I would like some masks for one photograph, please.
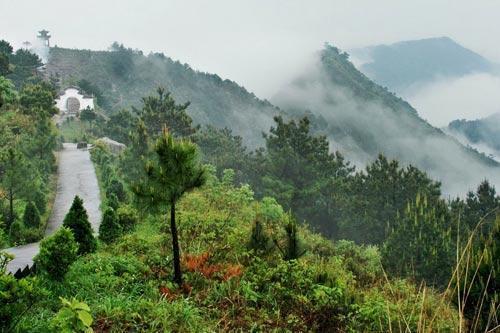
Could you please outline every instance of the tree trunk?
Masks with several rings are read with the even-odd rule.
[[[180,264],[180,254],[178,238],[176,223],[175,218],[175,202],[171,202],[171,206],[170,211],[171,215],[170,224],[172,239],[173,256],[174,264],[174,282],[180,286],[182,283],[182,274]]]
[[[13,200],[14,198],[12,189],[13,188],[9,189],[9,218],[7,228],[7,230],[11,228],[10,227],[14,221],[14,213]]]

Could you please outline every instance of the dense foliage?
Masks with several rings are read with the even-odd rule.
[[[16,244],[39,240],[43,233],[43,229],[47,219],[46,208],[55,186],[52,176],[55,169],[55,160],[54,151],[57,147],[57,139],[56,130],[50,118],[55,112],[54,102],[55,92],[54,88],[51,84],[41,80],[36,71],[39,61],[36,55],[32,54],[25,50],[19,50],[13,54],[12,48],[6,41],[0,41],[0,55],[4,55],[9,61],[9,73],[7,77],[0,75],[0,230],[1,243]],[[33,203],[36,207],[38,213],[34,210]],[[38,222],[37,213],[41,214]],[[26,219],[22,217],[27,214]]]

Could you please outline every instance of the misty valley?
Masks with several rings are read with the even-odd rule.
[[[105,51],[54,45],[58,31],[40,30],[33,41],[21,43],[0,36],[0,332],[488,332],[500,331],[500,146],[500,111],[466,119],[455,113],[439,124],[437,115],[414,106],[429,102],[422,99],[443,80],[469,80],[483,74],[496,83],[500,66],[446,37],[414,40],[341,50],[333,41],[311,51],[311,55],[271,97],[259,97],[234,81],[197,69],[157,51],[145,52],[114,41]]]

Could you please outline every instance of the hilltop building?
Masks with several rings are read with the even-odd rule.
[[[72,116],[76,116],[83,110],[87,108],[94,109],[94,101],[93,96],[86,95],[80,91],[81,90],[77,87],[72,86],[67,88],[59,94],[59,96],[56,100],[56,105],[59,110],[61,115]]]

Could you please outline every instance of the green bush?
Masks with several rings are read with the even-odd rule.
[[[24,238],[25,228],[21,221],[15,221],[10,227],[10,232],[9,232],[11,240],[16,243],[20,243],[24,242]]]
[[[40,215],[38,210],[34,203],[30,201],[26,206],[23,217],[23,222],[26,227],[31,228],[39,228],[41,223]]]
[[[138,218],[137,213],[135,209],[129,206],[122,206],[118,208],[117,213],[117,217],[119,225],[121,226],[124,232],[128,232],[133,230],[137,224],[138,222]]]
[[[67,227],[62,227],[53,235],[43,240],[40,244],[40,250],[38,255],[34,259],[38,271],[47,274],[52,280],[62,280],[68,270],[70,265],[77,259],[78,245],[72,232]]]
[[[108,197],[112,194],[116,195],[117,198],[120,203],[126,203],[127,201],[127,194],[124,188],[123,183],[116,178],[111,178],[108,183],[106,191],[106,197]]]
[[[119,208],[120,204],[117,197],[114,193],[112,193],[107,196],[107,201],[106,199],[107,206],[115,210],[116,210]]]
[[[91,225],[88,220],[88,216],[86,211],[83,206],[83,200],[77,196],[76,196],[70,209],[68,213],[64,219],[63,225],[71,230],[78,244],[78,254],[80,255],[93,252],[96,250],[97,244]]]
[[[12,331],[19,318],[25,313],[42,294],[41,290],[36,287],[36,279],[28,278],[18,280],[12,275],[6,273],[6,265],[13,257],[10,255],[0,251],[0,324],[1,322],[0,331],[5,332],[8,332]]]
[[[118,222],[117,216],[113,208],[107,208],[104,213],[102,221],[99,230],[99,239],[106,243],[112,243],[122,234],[122,230],[121,226]]]
[[[334,243],[333,255],[341,257],[343,261],[345,268],[354,275],[354,277],[359,286],[368,286],[383,277],[383,272],[381,262],[381,257],[377,247],[375,246],[364,246],[355,244],[353,241],[341,240]]]
[[[40,214],[44,214],[46,211],[46,195],[40,190],[38,190],[34,192],[32,196],[32,200],[34,203]]]

